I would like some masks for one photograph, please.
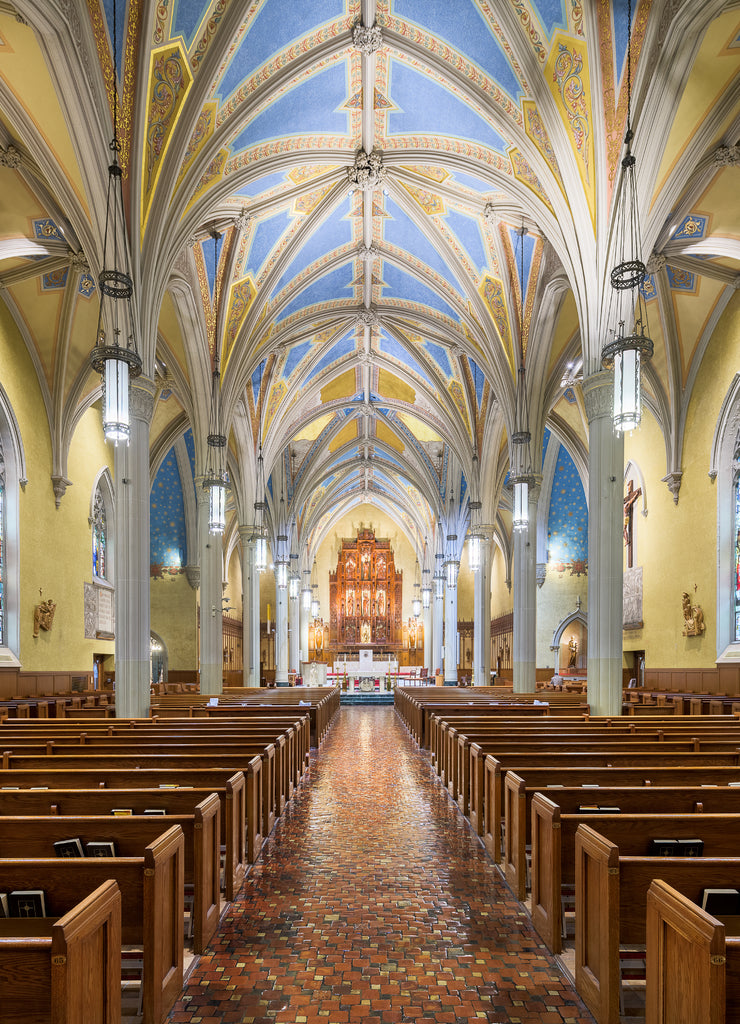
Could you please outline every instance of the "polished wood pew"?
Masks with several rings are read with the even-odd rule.
[[[308,716],[303,715],[290,720],[287,716],[243,721],[224,721],[222,727],[210,722],[195,720],[168,720],[162,724],[152,719],[128,720],[123,724],[82,722],[73,720],[45,725],[30,720],[21,726],[6,723],[0,730],[0,750],[15,748],[20,744],[35,746],[33,752],[51,753],[70,745],[91,746],[104,743],[117,748],[133,742],[138,747],[145,744],[188,746],[205,743],[229,746],[247,741],[278,744],[282,757],[282,749],[287,741],[288,757],[284,772],[285,780],[284,788],[292,794],[293,788],[299,785],[308,767],[310,751],[310,725]],[[155,724],[146,729],[138,728],[141,722]]]
[[[184,841],[181,829],[176,826],[166,831],[147,847],[141,857],[115,858],[34,858],[0,859],[0,875],[7,890],[43,888],[46,896],[47,914],[60,917],[87,896],[91,890],[109,879],[117,881],[121,894],[121,943],[141,947],[143,952],[143,1024],[162,1024],[182,990],[184,954],[183,903],[183,877]]]
[[[736,753],[627,752],[605,753],[597,751],[578,752],[577,766],[573,766],[573,756],[566,754],[528,755],[527,763],[517,755],[500,759],[485,754],[482,791],[477,788],[479,772],[473,771],[473,799],[476,810],[476,820],[483,823],[482,839],[494,859],[498,861],[500,854],[500,837],[503,820],[504,775],[510,770],[523,777],[528,785],[564,782],[571,785],[596,784],[677,784],[685,779],[688,786],[719,782],[723,784],[740,781],[740,755]],[[598,776],[598,768],[606,769],[607,775]],[[471,757],[476,757],[476,744],[471,747]]]
[[[247,862],[253,863],[260,851],[265,838],[261,828],[262,814],[261,760],[256,756],[250,763],[246,774],[228,769],[209,768],[192,771],[181,768],[157,769],[89,768],[60,770],[55,767],[51,769],[24,771],[18,770],[0,771],[0,798],[9,799],[14,791],[4,787],[20,787],[21,792],[32,787],[54,790],[100,789],[115,792],[133,789],[165,791],[162,786],[182,787],[188,793],[199,786],[211,791],[225,790],[222,802],[222,821],[232,823],[226,826],[229,837],[236,831],[239,837],[246,836]],[[236,862],[233,874],[235,887],[240,886],[244,873]],[[234,848],[242,850],[242,839],[238,838]],[[233,841],[226,842],[226,858]]]
[[[661,880],[652,880],[647,896],[646,939],[646,1021],[650,1024],[723,1024],[740,1019],[740,936],[737,932],[738,923],[730,936],[724,923],[706,912],[685,896]]]
[[[473,743],[487,754],[497,754],[497,744],[504,750],[510,750],[515,743],[523,752],[538,744],[554,750],[590,743],[602,750],[609,749],[616,743],[660,744],[660,749],[669,750],[668,744],[687,744],[692,750],[720,750],[740,746],[740,729],[734,722],[722,727],[714,725],[692,729],[689,725],[655,728],[646,723],[617,725],[603,725],[593,720],[577,729],[542,728],[538,721],[529,731],[508,724],[499,726],[456,717],[449,721],[434,718],[431,723],[432,758],[439,776],[461,807],[467,808],[469,799],[470,775],[472,769],[470,749]]]
[[[719,786],[715,784],[693,787],[611,786],[606,782],[595,788],[551,786],[528,786],[516,772],[507,772],[505,779],[503,846],[502,856],[507,882],[515,893],[522,893],[522,882],[527,872],[527,850],[532,847],[532,915],[543,914],[546,921],[552,921],[551,927],[556,933],[550,947],[555,953],[560,951],[558,934],[560,909],[552,901],[560,898],[548,886],[547,856],[535,858],[534,846],[540,844],[539,824],[534,830],[539,844],[532,843],[534,822],[532,808],[535,795],[540,794],[554,803],[562,814],[573,815],[584,805],[618,806],[623,814],[652,814],[659,808],[663,811],[678,814],[705,813],[740,813],[740,787]],[[544,939],[547,926],[538,930]],[[552,904],[554,911],[547,910]]]
[[[562,913],[561,895],[564,887],[573,887],[575,883],[575,839],[578,827],[584,823],[618,845],[622,854],[649,854],[650,839],[663,837],[676,838],[700,837],[704,842],[704,855],[725,854],[728,842],[736,842],[740,834],[740,808],[735,791],[727,790],[728,806],[719,813],[677,813],[669,806],[657,814],[653,805],[652,812],[608,814],[582,812],[561,813],[561,808],[542,793],[536,794],[532,802],[532,891],[531,912],[533,925],[551,951],[557,953],[561,951]],[[517,859],[505,857],[507,882],[516,886],[515,893],[519,899],[524,899],[525,871]]]
[[[80,839],[84,848],[87,842],[110,841],[114,843],[117,857],[141,856],[143,849],[171,827],[179,825],[184,837],[184,887],[192,887],[193,950],[197,955],[205,952],[206,945],[215,932],[220,918],[220,803],[216,794],[210,794],[194,808],[194,813],[185,815],[99,816],[90,815],[76,816],[4,816],[0,822],[0,859],[54,856],[53,842],[76,837]]]
[[[116,769],[125,769],[130,772],[150,770],[157,774],[161,783],[187,784],[184,773],[193,773],[196,780],[199,774],[216,767],[231,774],[243,770],[246,779],[260,777],[262,784],[259,799],[250,807],[251,786],[247,791],[247,823],[250,828],[250,809],[254,811],[251,826],[256,835],[267,836],[272,829],[276,818],[279,799],[276,792],[275,773],[271,770],[274,763],[274,746],[270,745],[265,751],[251,755],[245,750],[238,756],[214,754],[194,755],[184,752],[180,754],[135,754],[65,755],[28,756],[9,754],[6,762],[4,753],[0,779],[4,779],[6,772],[51,772],[65,769],[77,772],[92,770],[105,774]],[[259,774],[254,763],[255,757],[261,761],[261,768]],[[12,780],[0,782],[0,785],[13,785]]]
[[[4,1024],[80,1024],[85,1021],[93,1021],[97,1024],[121,1024],[121,894],[116,881],[108,880],[58,918],[0,919],[0,1015]]]
[[[448,732],[449,742],[444,783],[465,814],[471,802],[471,779],[476,768],[471,751],[474,745],[479,764],[482,754],[495,756],[500,763],[517,756],[520,763],[534,764],[552,755],[553,763],[571,753],[580,755],[623,756],[633,752],[636,756],[642,752],[649,754],[661,753],[666,756],[673,754],[715,753],[730,758],[740,750],[740,733],[722,738],[690,736],[682,738],[664,737],[659,741],[641,734],[617,736],[613,738],[602,733],[569,738],[557,735],[544,739],[536,737],[523,739],[500,736],[493,738],[486,734],[464,735],[451,728]]]
[[[100,789],[18,790],[0,790],[0,817],[57,815],[62,816],[111,815],[114,808],[129,808],[134,816],[144,815],[146,808],[159,808],[167,816],[194,815],[196,806],[213,793],[218,797],[220,804],[221,842],[224,858],[224,897],[230,903],[243,883],[247,867],[244,778],[242,773],[236,773],[225,785],[212,789],[141,789],[119,790]]]
[[[576,912],[575,977],[577,990],[599,1024],[619,1024],[620,982],[619,957],[620,947],[646,947],[647,894],[653,880],[661,879],[693,902],[699,902],[706,887],[736,888],[740,870],[740,856],[670,857],[622,856],[618,846],[588,826],[580,824],[576,837]]]

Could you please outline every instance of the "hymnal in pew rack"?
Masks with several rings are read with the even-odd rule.
[[[649,855],[660,857],[697,857],[702,856],[704,844],[700,838],[655,838],[650,841]]]
[[[740,891],[732,888],[705,888],[702,895],[701,909],[716,917],[735,917],[740,916]]]
[[[86,843],[86,855],[89,857],[116,857],[115,843],[112,841],[91,841]]]
[[[55,852],[58,857],[83,857],[85,854],[80,837],[66,839],[53,842]]]
[[[43,890],[14,890],[8,894],[8,916],[12,918],[37,918],[46,917],[45,894]]]

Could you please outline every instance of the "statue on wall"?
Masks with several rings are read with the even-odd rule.
[[[34,607],[34,616],[33,637],[38,638],[40,629],[49,632],[52,628],[56,604],[52,599],[42,600],[39,604]],[[40,590],[40,598],[43,592]]]
[[[638,499],[642,494],[642,489],[638,488],[635,492],[633,482],[629,480],[627,486],[627,494],[624,498],[624,525],[623,529],[625,546],[627,549],[627,568],[633,568],[634,546],[634,536],[633,523],[634,507]]]
[[[568,643],[569,653],[568,668],[575,668],[577,664],[578,646],[578,639],[572,634]]]
[[[704,614],[700,605],[692,605],[690,595],[685,591],[682,596],[682,606],[684,621],[684,627],[682,633],[685,636],[699,636],[703,634],[705,630]]]

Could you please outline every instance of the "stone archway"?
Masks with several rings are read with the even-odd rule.
[[[587,615],[579,608],[561,620],[554,632],[551,644],[551,649],[555,655],[555,674],[562,676],[586,676],[588,655],[588,624]]]

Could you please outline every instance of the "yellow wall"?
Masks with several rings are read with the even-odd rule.
[[[512,611],[513,607],[513,601],[512,592],[506,587],[506,566],[504,557],[499,547],[494,544],[494,554],[490,576],[491,582],[491,618],[495,619]]]
[[[577,597],[581,597],[581,611],[587,613],[588,580],[585,575],[571,576],[569,570],[562,574],[548,569],[544,584],[537,590],[537,647],[536,662],[537,668],[556,668],[558,653],[550,650],[554,633],[562,621],[577,610]],[[563,639],[566,643],[573,629],[567,628]]]
[[[197,651],[197,626],[196,593],[190,586],[184,573],[178,575],[159,579],[152,579],[150,583],[150,603],[151,629],[161,637],[167,649],[168,655],[168,671],[198,670]]]
[[[740,296],[736,293],[715,330],[695,384],[687,416],[682,464],[683,476],[677,505],[662,478],[666,475],[665,444],[654,418],[645,410],[640,429],[625,439],[625,466],[629,458],[640,466],[648,492],[648,517],[638,514],[633,518],[636,534],[636,564],[643,566],[643,629],[624,633],[624,651],[645,649],[647,669],[682,667],[713,667],[716,657],[716,600],[717,524],[716,485],[708,476],[711,446],[721,404],[739,366],[740,334]],[[702,637],[683,637],[682,592],[690,592],[693,602],[702,606],[707,630]]]
[[[7,308],[0,302],[0,364],[2,368],[2,384],[16,416],[24,450],[28,483],[19,495],[20,549],[20,658],[22,670],[92,671],[94,653],[113,653],[113,642],[84,639],[84,582],[92,582],[91,528],[88,522],[93,485],[100,469],[107,466],[112,470],[113,452],[104,442],[99,409],[95,406],[82,416],[75,431],[68,458],[67,475],[71,482],[57,511],[51,482],[52,458],[48,425],[34,367]],[[33,611],[42,589],[43,597],[57,602],[52,630],[33,638]]]

